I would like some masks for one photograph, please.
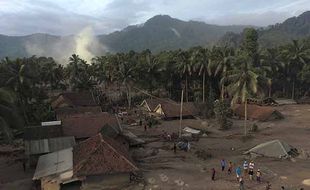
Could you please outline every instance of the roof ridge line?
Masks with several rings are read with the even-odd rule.
[[[79,165],[80,166],[85,164],[86,161],[87,163],[87,161],[91,156],[99,147],[100,144],[96,146],[89,154],[89,156],[87,156],[87,158],[82,161],[81,162]],[[102,137],[100,133],[99,133],[101,137],[102,140]],[[84,142],[86,141],[82,142],[80,143],[86,143]],[[79,167],[79,171],[80,169],[82,167]],[[87,141],[89,138],[86,140]]]
[[[138,168],[134,165],[133,165],[131,161],[130,161],[120,153],[118,152],[120,151],[118,151],[111,145],[103,139],[101,134],[100,132],[100,136],[102,140],[102,142],[103,142],[109,146],[111,148],[117,153],[124,159],[132,166],[136,169],[138,170]]]

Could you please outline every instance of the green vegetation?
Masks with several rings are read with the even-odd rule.
[[[9,96],[1,95],[1,106],[15,105],[16,109],[9,112],[1,112],[1,128],[9,136],[8,129],[17,126],[9,122],[7,113],[19,114],[24,121],[26,125],[36,124],[42,121],[54,119],[49,102],[52,93],[67,90],[79,91],[96,89],[97,85],[112,86],[121,86],[125,95],[124,101],[128,107],[132,107],[132,102],[136,97],[134,92],[138,89],[143,89],[155,95],[165,92],[166,96],[175,100],[180,100],[181,90],[185,88],[185,100],[202,102],[208,106],[208,115],[212,116],[214,100],[219,99],[230,99],[234,102],[241,102],[245,104],[245,111],[247,106],[246,99],[252,97],[259,98],[269,96],[298,98],[309,92],[310,80],[310,68],[309,63],[310,40],[293,41],[285,45],[269,49],[259,48],[256,31],[251,29],[247,29],[245,39],[240,47],[236,48],[222,47],[205,48],[201,47],[193,47],[188,50],[164,51],[153,55],[149,49],[139,53],[132,51],[125,53],[108,54],[93,58],[91,63],[88,63],[77,55],[72,55],[65,66],[58,64],[53,58],[32,56],[28,58],[19,58],[12,60],[7,58],[2,60],[0,64],[0,87],[15,95]],[[247,135],[246,118],[244,128]],[[14,102],[9,97],[16,97]]]

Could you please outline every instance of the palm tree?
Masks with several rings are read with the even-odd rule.
[[[233,49],[226,47],[222,47],[224,48],[219,48],[216,52],[216,57],[214,63],[216,64],[215,68],[216,67],[214,74],[215,76],[220,75],[221,75],[221,79],[220,83],[221,87],[221,97],[222,101],[224,99],[225,89],[225,84],[227,81],[227,72],[230,68],[234,57],[234,53]]]
[[[3,133],[8,142],[12,142],[13,138],[12,128],[22,128],[23,125],[21,117],[18,114],[15,107],[14,106],[14,94],[10,91],[6,89],[2,88],[0,88],[0,129]]]
[[[185,76],[185,84],[186,100],[188,103],[188,77],[192,75],[192,64],[189,59],[189,53],[186,51],[179,50],[179,51],[176,56],[175,59],[177,63],[177,69],[180,71],[181,75]]]
[[[142,53],[142,57],[143,57],[140,67],[142,67],[140,70],[147,73],[146,77],[147,75],[146,81],[148,81],[148,84],[151,94],[153,90],[155,85],[154,82],[159,80],[160,74],[164,69],[163,68],[158,59],[154,56],[153,57],[150,51],[147,51]]]
[[[268,48],[261,53],[261,57],[260,61],[261,67],[263,74],[267,80],[268,92],[268,96],[271,97],[272,95],[272,85],[274,80],[278,75],[279,68],[283,66],[280,61],[279,58],[279,53],[277,49],[273,48]]]
[[[199,77],[202,73],[202,101],[204,104],[205,100],[205,84],[207,72],[210,76],[210,71],[211,73],[209,66],[210,62],[209,53],[208,49],[205,49],[201,47],[198,47],[196,51],[194,51],[191,57],[191,63],[194,67],[195,70],[198,70]]]
[[[248,57],[244,56],[239,58],[241,62],[240,68],[236,68],[230,72],[229,73],[227,77],[228,82],[230,83],[228,87],[229,91],[233,98],[232,100],[232,104],[236,103],[236,101],[241,100],[241,101],[244,105],[245,116],[244,121],[244,134],[246,137],[247,133],[247,99],[251,94],[255,94],[257,92],[258,84],[258,76],[254,71],[251,64],[252,64],[252,59]]]
[[[128,107],[131,108],[131,94],[133,82],[135,81],[136,67],[137,60],[136,59],[135,53],[130,53],[126,55],[124,54],[120,54],[120,53],[116,55],[117,59],[117,70],[116,74],[117,80],[123,84],[125,86],[126,90],[126,94],[128,103]]]
[[[291,98],[294,99],[295,97],[295,84],[297,76],[299,70],[301,70],[303,66],[309,58],[308,54],[307,53],[308,50],[307,49],[304,45],[305,44],[296,40],[293,40],[292,43],[287,46],[282,52],[284,56],[286,59],[286,67],[287,67],[291,82],[292,82],[292,91]]]

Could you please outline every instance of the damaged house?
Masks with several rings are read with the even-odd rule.
[[[45,155],[40,157],[37,168],[34,175],[33,180],[40,180],[42,190],[51,188],[57,190],[65,186],[70,186],[74,182],[79,182],[80,186],[79,189],[99,189],[105,187],[120,187],[120,185],[127,185],[130,181],[130,175],[134,172],[139,170],[130,156],[126,148],[114,140],[99,133],[75,146],[73,148]]]

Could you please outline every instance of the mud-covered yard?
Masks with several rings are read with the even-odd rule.
[[[186,152],[179,150],[174,154],[173,149],[173,142],[166,141],[158,136],[165,131],[169,133],[173,132],[177,133],[179,129],[179,121],[162,121],[159,126],[149,129],[145,132],[143,127],[137,126],[128,127],[133,132],[148,142],[143,147],[132,152],[140,152],[140,157],[138,156],[137,164],[141,169],[144,179],[138,183],[120,189],[161,189],[165,190],[182,189],[231,190],[239,188],[234,172],[230,175],[225,172],[220,172],[220,160],[232,161],[235,166],[241,166],[243,160],[247,158],[242,153],[255,145],[269,140],[278,139],[282,140],[286,142],[300,150],[310,151],[310,105],[288,105],[276,107],[286,117],[282,120],[265,122],[255,122],[258,126],[259,131],[251,134],[252,138],[245,141],[242,140],[243,130],[243,120],[233,120],[234,126],[230,129],[225,131],[219,130],[213,121],[205,121],[197,119],[182,120],[182,127],[189,126],[208,131],[208,135],[199,139],[199,141],[192,142],[190,151]],[[254,181],[250,181],[245,176],[245,185],[246,189],[256,190],[265,189],[266,182],[270,181],[273,189],[280,189],[281,185],[287,188],[299,188],[310,189],[310,186],[306,186],[307,179],[310,179],[310,158],[306,159],[299,157],[289,160],[281,160],[270,158],[255,158],[255,169],[260,168],[263,174],[261,185]],[[19,190],[31,188],[31,180],[34,170],[23,171],[22,162],[13,162],[11,157],[0,156],[0,189],[11,190],[17,189]],[[214,166],[216,170],[216,180],[211,182],[211,170]],[[254,122],[249,121],[249,127]],[[197,157],[197,152],[201,153]]]

